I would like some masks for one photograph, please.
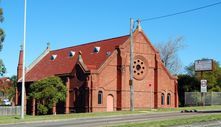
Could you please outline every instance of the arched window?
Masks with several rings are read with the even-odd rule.
[[[169,92],[167,95],[167,105],[170,105],[171,103],[171,94]]]
[[[4,94],[1,90],[0,92],[0,97],[3,97],[4,95]]]
[[[161,96],[161,105],[164,105],[164,99],[165,101],[164,93],[162,93]]]
[[[102,104],[103,98],[103,92],[102,91],[98,91],[98,104]]]

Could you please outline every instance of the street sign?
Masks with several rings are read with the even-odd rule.
[[[207,92],[207,80],[201,80],[201,92]]]
[[[206,59],[202,60],[196,60],[194,64],[195,71],[212,71],[213,69],[213,60],[211,59]]]

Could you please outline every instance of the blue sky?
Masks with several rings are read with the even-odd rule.
[[[57,49],[93,41],[129,34],[129,21],[130,17],[136,19],[140,18],[141,19],[154,17],[186,10],[218,2],[221,0],[187,0],[183,1],[173,0],[110,0],[82,0],[78,1],[72,0],[27,0],[27,22],[26,65],[28,65],[45,50],[47,42],[51,42],[51,49]],[[221,62],[221,12],[221,5],[217,5],[209,8],[189,13],[167,18],[145,22],[141,24],[144,31],[153,44],[167,41],[171,38],[175,38],[178,36],[182,36],[185,38],[184,42],[186,47],[178,53],[184,67],[188,65],[196,59],[207,58],[211,58]],[[4,10],[5,21],[0,26],[5,30],[6,36],[4,43],[3,51],[0,53],[0,57],[6,66],[7,70],[6,76],[10,76],[16,74],[18,59],[18,55],[23,38],[23,14],[24,0],[2,0],[0,5]]]

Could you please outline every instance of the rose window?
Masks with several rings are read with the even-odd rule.
[[[139,59],[135,59],[133,65],[134,78],[137,79],[143,79],[145,75],[147,70],[146,65],[144,60]]]

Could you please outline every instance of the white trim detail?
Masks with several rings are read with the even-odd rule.
[[[27,73],[39,62],[50,52],[50,48],[47,48],[44,52],[31,63],[25,70],[26,70],[25,73]],[[18,82],[22,80],[22,79],[21,77],[18,81]]]

